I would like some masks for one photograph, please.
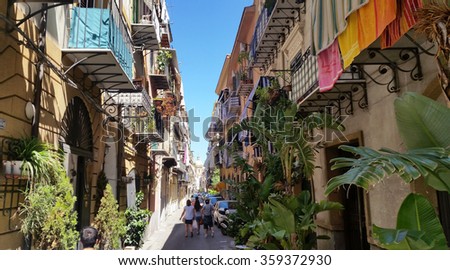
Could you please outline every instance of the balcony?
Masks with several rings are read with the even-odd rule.
[[[177,78],[176,73],[174,76],[174,70],[177,71],[178,69],[178,62],[176,50],[172,49],[166,49],[158,51],[158,56],[154,56],[158,59],[152,66],[152,62],[147,64],[152,67],[149,74],[150,82],[152,87],[153,95],[156,95],[158,91],[156,90],[169,90],[173,91],[174,89],[175,82]]]
[[[170,154],[170,148],[169,141],[167,140],[162,141],[164,142],[154,142],[150,143],[150,146],[151,154],[156,155],[169,156]]]
[[[65,65],[70,66],[66,73],[73,70],[75,68],[79,68],[83,74],[89,78],[91,82],[91,87],[95,86],[101,89],[110,89],[135,90],[134,86],[131,80],[132,76],[133,57],[132,56],[133,46],[129,31],[122,15],[115,1],[108,1],[106,8],[83,7],[73,6],[71,10],[70,27],[68,35],[69,37],[67,46],[62,51],[62,60]],[[83,85],[87,84],[83,81]]]
[[[265,88],[263,87],[268,87],[271,85],[271,81],[275,78],[273,77],[268,76],[264,76],[259,79],[258,83],[253,86],[252,90],[249,95],[245,102],[244,107],[240,116],[240,120],[246,119],[248,115],[248,109],[254,109],[252,105],[254,101],[254,97],[257,89],[259,87]]]
[[[177,164],[173,169],[177,172],[181,174],[187,173],[186,172],[186,166],[184,162],[184,155],[189,153],[184,153],[184,151],[183,149],[183,153],[179,153],[178,150],[178,145],[179,145],[178,141],[174,140],[173,142],[172,149],[172,156],[176,158]]]
[[[228,103],[229,107],[228,110],[230,114],[236,114],[240,113],[241,109],[240,104],[240,97],[238,96],[231,96]]]
[[[172,36],[170,26],[168,11],[166,5],[165,1],[162,2],[161,11],[161,22],[162,20],[161,27],[161,47],[166,48],[170,48],[170,45],[172,41]]]
[[[178,163],[177,161],[177,165],[173,168],[173,170],[182,175],[186,173],[186,166],[183,162],[179,161]],[[183,177],[182,179],[181,177],[181,181],[184,181]]]
[[[134,45],[142,50],[154,50],[159,49],[160,44],[161,40],[161,33],[160,29],[161,27],[157,15],[156,10],[153,5],[150,9],[149,14],[142,15],[141,19],[137,22],[131,24],[132,33],[132,37]]]
[[[164,134],[162,126],[163,126],[161,118],[157,119],[153,116],[149,116],[147,117],[141,117],[133,119],[131,124],[131,128],[134,133],[139,139],[140,141],[151,142],[164,142]]]
[[[235,79],[236,78],[234,87],[239,95],[248,96],[250,93],[253,87],[253,79],[248,76],[249,71],[244,70],[237,72]]]
[[[296,56],[291,64],[292,76],[292,90],[291,97],[292,101],[299,104],[299,112],[304,115],[314,112],[324,112],[332,115],[337,118],[343,115],[353,114],[355,103],[362,109],[368,107],[366,88],[366,81],[364,77],[364,73],[362,69],[354,65],[347,70],[345,70],[332,89],[326,92],[319,92],[317,57],[312,55],[309,47],[304,53],[300,53]]]
[[[300,20],[300,16],[301,10],[304,4],[298,4],[296,0],[277,0],[272,7],[264,8],[259,17],[255,29],[253,39],[250,45],[250,62],[253,67],[267,68],[267,66],[271,64],[278,49],[285,41],[291,30]]]

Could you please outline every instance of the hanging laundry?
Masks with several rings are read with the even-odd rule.
[[[358,29],[359,27],[358,36],[360,49],[361,51],[365,49],[375,41],[383,32],[388,25],[396,18],[397,8],[397,1],[393,0],[370,0],[369,3],[358,10]]]
[[[347,22],[346,18],[351,14],[369,2],[369,0],[315,0],[312,4],[312,27],[313,31],[311,31],[312,37],[312,51],[313,55],[317,55],[322,51],[332,45],[335,40],[347,27]]]
[[[319,87],[319,92],[324,92],[332,89],[334,85],[339,78],[343,71],[341,61],[339,50],[338,40],[336,39],[331,46],[319,53],[318,57]]]
[[[358,13],[354,11],[347,19],[348,24],[346,29],[342,34],[338,36],[338,40],[342,58],[343,62],[343,68],[345,69],[350,66],[356,56],[358,56],[360,52],[358,38]]]
[[[416,11],[423,7],[422,0],[400,0],[401,6],[396,18],[393,22],[389,24],[383,33],[381,40],[381,47],[385,48],[393,46],[399,39],[415,25],[416,19],[414,15]]]

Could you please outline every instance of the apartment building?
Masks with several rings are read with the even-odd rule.
[[[4,164],[9,158],[6,152],[7,145],[11,140],[27,136],[33,136],[64,151],[64,165],[72,183],[77,200],[75,207],[78,217],[77,229],[90,224],[96,213],[98,179],[105,177],[113,189],[121,211],[134,204],[136,191],[144,191],[145,199],[142,206],[154,212],[151,220],[153,231],[169,211],[173,210],[186,195],[184,186],[186,181],[185,158],[190,152],[190,141],[183,97],[184,93],[175,49],[171,47],[172,37],[169,14],[164,0],[88,0],[59,1],[1,1],[0,6],[0,121],[1,159]],[[7,177],[3,169],[0,176],[0,249],[16,249],[22,246],[23,237],[20,232],[20,220],[17,216],[27,179]]]
[[[238,182],[246,179],[230,163],[227,153],[223,153],[221,146],[233,141],[241,142],[243,155],[251,165],[255,165],[261,155],[257,145],[252,145],[251,134],[228,134],[229,126],[251,116],[254,109],[256,89],[265,85],[274,84],[298,106],[298,115],[305,116],[314,112],[326,112],[342,122],[346,128],[342,133],[322,133],[324,146],[316,155],[314,176],[309,180],[315,201],[326,199],[343,203],[345,210],[333,213],[322,213],[317,216],[318,234],[328,235],[331,240],[318,242],[318,249],[373,249],[378,248],[373,238],[372,226],[395,227],[397,212],[403,199],[412,191],[424,194],[432,201],[440,215],[445,231],[449,236],[448,212],[449,194],[432,190],[421,181],[405,184],[398,176],[393,176],[366,192],[355,186],[349,186],[335,191],[327,197],[323,194],[329,179],[346,171],[331,171],[330,159],[346,154],[337,147],[341,145],[366,146],[376,149],[385,147],[398,151],[406,150],[397,130],[394,109],[394,100],[406,92],[417,92],[444,103],[449,101],[438,86],[435,59],[436,48],[413,30],[415,21],[413,12],[422,6],[422,1],[388,1],[394,11],[375,22],[375,1],[351,1],[354,6],[348,4],[345,15],[340,17],[333,13],[332,6],[324,1],[302,0],[277,0],[271,1],[255,0],[252,6],[245,7],[232,52],[226,59],[216,90],[219,97],[215,106],[228,107],[228,113],[235,113],[236,117],[223,118],[223,134],[210,144],[209,155],[219,161],[209,166],[221,168],[221,179],[232,179]],[[240,76],[241,66],[237,58],[248,53],[248,76]],[[358,34],[359,25],[377,25],[372,29],[368,28]],[[251,86],[246,85],[245,77],[252,77]],[[357,43],[350,43],[356,37]]]

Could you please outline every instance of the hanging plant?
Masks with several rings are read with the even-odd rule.
[[[157,59],[158,70],[162,73],[164,72],[166,67],[168,64],[170,59],[172,59],[172,54],[170,51],[166,50],[162,50],[158,52]]]

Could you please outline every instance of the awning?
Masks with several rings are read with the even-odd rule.
[[[160,89],[164,90],[169,89],[169,82],[166,74],[151,74],[149,75],[152,88],[153,89]]]
[[[257,84],[256,83],[249,95],[245,103],[242,113],[240,117],[240,121],[241,121],[246,118],[247,118],[247,111],[250,104],[253,100],[255,94],[258,87],[266,87],[270,86],[272,77],[260,77],[260,78]]]
[[[175,158],[170,156],[168,157],[163,157],[162,161],[163,165],[169,168],[174,166],[178,166],[176,165],[178,164]]]
[[[76,67],[80,68],[84,74],[88,76],[92,83],[94,85],[101,89],[115,89],[133,91],[137,91],[133,83],[114,55],[110,49],[93,49],[87,48],[85,49],[62,49],[62,59],[69,59],[71,62],[68,70],[72,69]]]

